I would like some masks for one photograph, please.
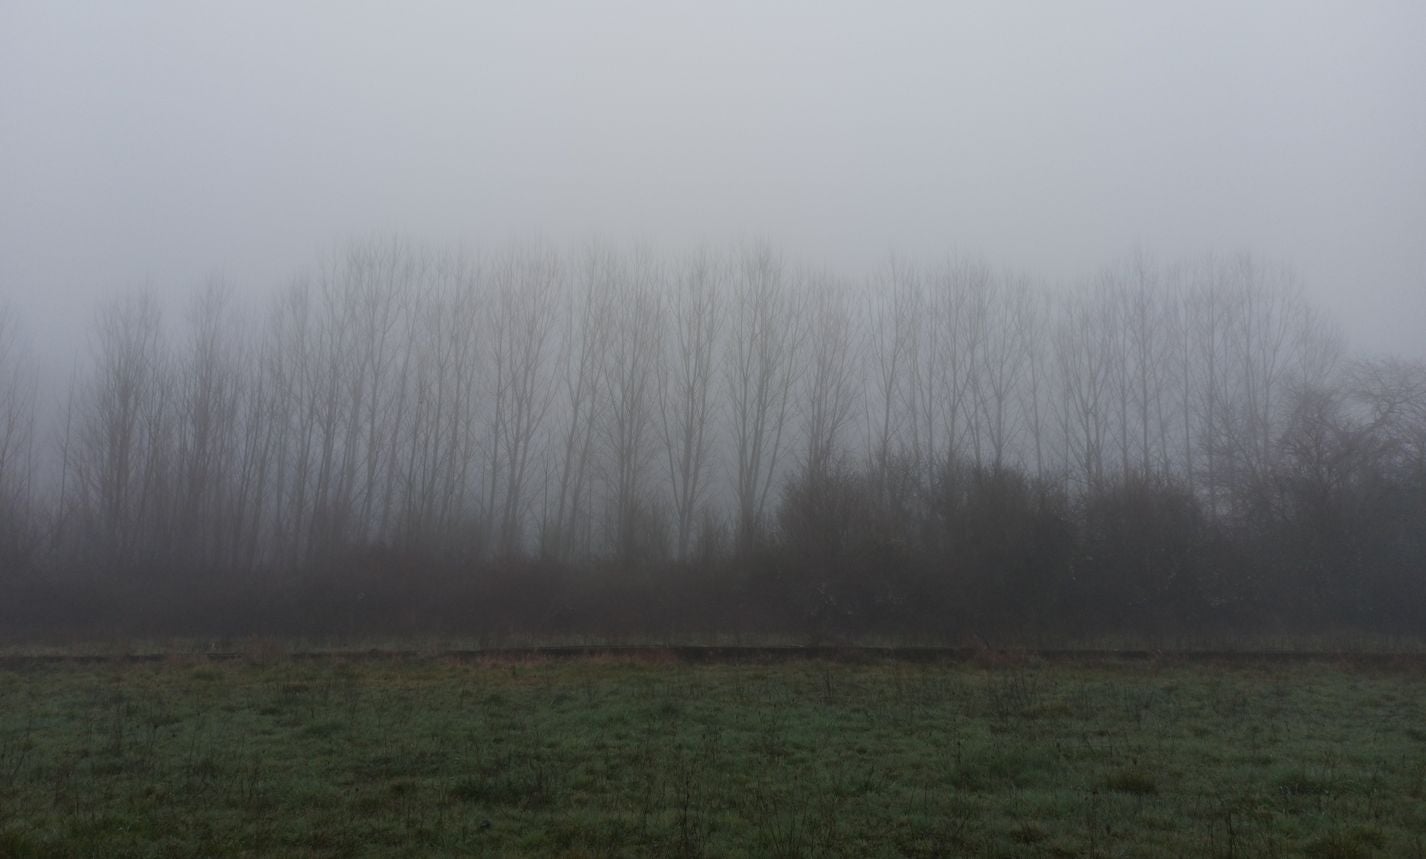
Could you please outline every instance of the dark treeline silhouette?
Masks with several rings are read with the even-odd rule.
[[[1049,290],[971,259],[920,266],[894,260],[866,282],[790,267],[766,244],[668,259],[599,245],[569,255],[528,244],[476,258],[428,251],[397,240],[352,243],[262,308],[244,307],[223,284],[207,285],[172,319],[152,296],[127,295],[98,310],[71,388],[48,410],[15,318],[0,314],[0,624],[12,634],[467,633],[691,636],[719,632],[781,633],[821,640],[875,634],[938,638],[1334,630],[1416,633],[1426,629],[1426,365],[1350,356],[1302,295],[1290,271],[1241,254],[1165,264],[1135,253],[1070,290]]]

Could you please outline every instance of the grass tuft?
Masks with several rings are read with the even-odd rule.
[[[1119,770],[1112,773],[1105,779],[1105,787],[1111,791],[1138,796],[1146,796],[1158,793],[1157,781],[1153,774],[1141,768],[1134,767]]]

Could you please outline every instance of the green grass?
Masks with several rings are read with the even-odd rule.
[[[221,664],[191,657],[147,664],[13,662],[0,670],[0,856],[394,855],[631,856],[1409,856],[1426,854],[1426,678],[1410,667],[1365,670],[1345,665],[1054,664],[936,665],[795,661],[761,664],[685,665],[655,658],[466,663],[438,659],[294,661],[271,655]]]

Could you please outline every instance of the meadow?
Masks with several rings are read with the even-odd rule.
[[[1419,661],[1141,659],[1049,660],[1003,654],[970,660],[914,662],[864,655],[843,659],[727,659],[696,664],[656,651],[575,658],[470,656],[296,658],[262,650],[222,662],[191,654],[147,661],[11,658],[0,661],[0,856],[938,856],[1329,856],[1426,856],[1426,667]]]

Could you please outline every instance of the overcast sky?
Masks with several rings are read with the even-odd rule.
[[[927,258],[963,251],[1061,283],[1141,245],[1163,258],[1240,249],[1293,264],[1321,305],[1339,319],[1357,349],[1426,355],[1426,2],[1142,3],[580,3],[0,2],[0,297],[14,298],[49,349],[89,314],[96,297],[144,284],[171,294],[216,273],[263,293],[346,238],[396,232],[422,241],[487,246],[514,236],[571,244],[594,236],[674,248],[765,236],[795,258],[859,273],[896,253]]]

